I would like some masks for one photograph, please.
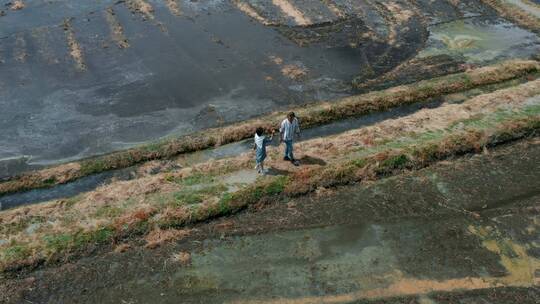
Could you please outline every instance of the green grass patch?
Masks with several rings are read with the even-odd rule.
[[[221,204],[230,204],[230,203],[234,198],[233,194],[229,192],[226,192],[221,196],[220,201]]]
[[[405,167],[409,162],[410,160],[408,156],[404,154],[400,154],[400,155],[391,156],[391,157],[383,161],[382,161],[380,166],[381,168],[392,169],[401,169]]]
[[[366,166],[368,164],[368,160],[364,158],[358,158],[360,159],[356,159],[351,162],[352,165],[358,168],[362,168]]]
[[[24,260],[30,257],[31,253],[31,251],[29,247],[25,245],[19,244],[14,244],[5,248],[0,251],[0,256],[2,260],[7,262]]]
[[[527,115],[540,115],[540,105],[531,105],[529,106],[528,106],[523,109],[523,113]]]
[[[286,185],[289,180],[289,176],[279,176],[275,178],[265,187],[264,194],[269,196],[281,194],[284,190]]]
[[[95,215],[96,217],[101,218],[112,218],[116,217],[120,215],[124,212],[124,209],[116,206],[111,206],[107,205],[101,207],[96,210]]]
[[[307,104],[290,110],[295,111],[302,119],[303,126],[307,128],[330,122],[390,108],[440,96],[445,94],[461,92],[477,87],[498,83],[537,73],[539,66],[537,61],[510,60],[489,67],[477,69],[457,74],[449,75],[398,87],[376,92],[353,96],[334,101],[329,111],[327,102]],[[173,137],[145,145],[77,162],[80,166],[80,170],[59,166],[59,170],[52,174],[63,177],[55,180],[51,179],[51,173],[35,172],[0,183],[0,194],[51,186],[58,184],[59,180],[66,182],[106,170],[124,168],[145,161],[170,157],[177,154],[196,151],[213,147],[217,144],[225,144],[239,141],[252,136],[252,129],[257,125],[262,125],[269,128],[275,128],[283,118],[285,112],[275,112],[265,116],[263,120],[256,118],[228,126],[200,132],[185,136]],[[195,177],[185,181],[187,185],[204,182],[196,179],[201,177]]]
[[[216,180],[214,176],[197,173],[197,174],[192,175],[181,180],[180,183],[186,186],[191,186],[201,184],[205,184],[212,183]]]
[[[80,170],[80,175],[83,176],[101,172],[110,169],[105,160],[106,159],[90,159],[88,160],[83,161],[79,164],[81,165]]]
[[[0,227],[0,234],[6,235],[15,234],[20,232],[28,228],[29,225],[38,223],[42,223],[46,221],[46,218],[41,216],[32,216],[19,221],[13,223],[1,224]]]
[[[56,177],[53,176],[48,178],[43,181],[44,185],[49,186],[53,185],[57,183],[57,181]]]
[[[66,209],[70,209],[71,208],[75,205],[81,200],[83,196],[80,193],[79,195],[65,199],[64,202],[64,206]]]
[[[201,203],[207,198],[211,196],[217,196],[219,197],[222,193],[227,191],[227,187],[221,184],[216,185],[211,185],[206,187],[200,188],[188,187],[181,190],[173,193],[172,196],[173,196],[172,205],[177,206],[187,205],[191,205]],[[170,202],[170,200],[166,198],[161,198],[165,202]]]
[[[145,151],[150,153],[154,152],[158,152],[162,151],[165,145],[165,142],[161,141],[157,142],[152,142],[148,143],[145,145],[141,146],[141,149]]]
[[[86,231],[88,232],[81,231],[77,233],[73,236],[73,249],[80,249],[84,248],[87,244],[101,244],[110,241],[113,237],[115,232],[113,228],[105,227],[92,231]]]
[[[204,196],[200,193],[188,190],[183,190],[181,191],[176,192],[173,194],[174,198],[174,203],[176,206],[187,205],[191,205],[201,203],[203,202]]]
[[[290,178],[286,176],[278,176],[276,177],[265,177],[260,179],[254,184],[246,187],[241,190],[236,192],[231,195],[226,195],[222,197],[221,202],[230,202],[228,203],[238,202],[242,205],[254,203],[260,201],[263,197],[268,196],[273,196],[278,195],[284,192],[286,186]]]
[[[520,117],[513,114],[501,122],[496,122],[495,127],[486,129],[480,127],[475,130],[458,130],[446,133],[425,135],[420,134],[413,139],[407,140],[399,139],[400,143],[412,143],[407,147],[400,149],[388,148],[384,151],[362,156],[356,155],[357,159],[347,156],[346,161],[330,163],[326,166],[314,168],[287,176],[270,176],[264,177],[234,193],[228,193],[225,185],[210,185],[201,188],[198,184],[180,190],[171,194],[152,194],[148,197],[156,200],[152,202],[158,213],[163,209],[162,217],[153,217],[143,220],[135,226],[127,226],[122,231],[107,227],[92,231],[75,231],[76,228],[57,234],[49,233],[30,245],[15,243],[0,249],[0,262],[3,266],[9,264],[23,264],[30,255],[43,259],[60,257],[56,253],[70,252],[87,248],[92,244],[108,244],[116,237],[142,235],[157,224],[161,228],[174,227],[179,228],[192,223],[209,220],[214,217],[230,214],[248,206],[262,202],[280,200],[306,194],[322,187],[334,187],[340,185],[374,179],[397,173],[396,169],[413,168],[422,168],[435,162],[460,153],[479,151],[483,145],[495,144],[533,134],[540,129],[540,116]],[[159,198],[167,202],[171,199],[181,208],[174,210],[165,205],[156,206]],[[117,210],[104,208],[97,211],[100,215],[109,216],[116,214]],[[430,141],[417,142],[418,138],[434,138]]]
[[[55,253],[56,252],[62,252],[71,248],[73,244],[74,240],[74,236],[73,235],[68,233],[63,233],[65,234],[49,235],[45,235],[43,238],[46,247],[48,251]]]

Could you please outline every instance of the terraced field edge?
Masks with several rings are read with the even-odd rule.
[[[246,139],[252,136],[256,127],[261,126],[269,130],[276,128],[287,112],[294,111],[301,120],[303,128],[308,128],[351,117],[363,115],[425,100],[448,94],[464,91],[474,88],[502,82],[535,73],[540,71],[540,62],[532,60],[510,60],[495,65],[479,68],[461,73],[444,76],[411,84],[344,98],[333,101],[312,103],[273,113],[260,117],[218,128],[214,128],[184,136],[165,139],[118,152],[55,166],[17,176],[0,183],[0,195],[39,188],[45,188],[73,181],[79,178],[104,171],[129,167],[139,163],[152,160],[169,158],[179,154],[193,152]]]
[[[386,148],[380,151],[323,167],[313,168],[298,171],[286,176],[273,176],[262,178],[234,193],[228,193],[216,201],[205,201],[199,204],[181,205],[171,212],[155,217],[158,212],[157,208],[147,208],[139,209],[120,217],[121,221],[111,224],[99,225],[94,229],[42,235],[37,235],[33,242],[28,244],[13,242],[0,249],[0,272],[10,272],[39,265],[45,262],[56,262],[65,260],[99,246],[109,246],[120,243],[127,239],[142,239],[153,233],[171,234],[169,240],[180,236],[185,232],[175,229],[188,227],[193,224],[238,212],[251,205],[274,201],[283,201],[315,191],[321,187],[325,188],[383,178],[392,175],[398,174],[406,170],[417,170],[449,158],[469,153],[481,153],[485,148],[495,146],[528,137],[537,137],[540,133],[540,115],[535,114],[530,116],[521,116],[494,123],[488,127],[473,127],[456,131],[432,140],[403,145],[398,148]],[[64,208],[71,208],[68,203]]]

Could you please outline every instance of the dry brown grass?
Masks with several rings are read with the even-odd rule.
[[[321,0],[330,10],[334,15],[341,19],[345,18],[346,16],[346,15],[336,4],[333,0]]]
[[[187,266],[191,265],[191,253],[182,251],[178,253],[172,255],[172,260],[178,263],[182,266]]]
[[[0,238],[8,241],[8,245],[0,248],[0,260],[6,269],[12,266],[30,265],[41,260],[54,260],[92,244],[120,241],[124,238],[138,237],[157,227],[161,228],[148,238],[155,240],[150,247],[160,245],[160,239],[174,238],[170,232],[163,234],[162,230],[181,227],[222,215],[233,213],[247,206],[259,204],[285,196],[296,196],[341,184],[360,181],[371,180],[409,168],[420,168],[455,154],[483,151],[484,146],[517,138],[537,131],[539,118],[530,112],[528,120],[508,119],[496,120],[497,128],[490,126],[469,129],[459,126],[460,121],[480,120],[501,110],[513,112],[524,106],[529,98],[540,94],[540,79],[512,88],[501,90],[473,98],[461,104],[447,104],[434,109],[422,110],[406,117],[386,121],[367,127],[322,139],[313,139],[299,144],[299,157],[314,155],[322,161],[296,168],[288,163],[279,161],[279,149],[269,148],[269,165],[290,173],[288,177],[266,178],[236,192],[225,195],[227,191],[216,189],[203,195],[185,191],[182,181],[191,177],[209,175],[224,176],[230,172],[252,166],[252,155],[244,154],[229,159],[213,160],[174,172],[157,174],[129,181],[117,181],[84,195],[74,198],[14,209],[0,213]],[[179,194],[189,202],[190,195],[199,195],[193,204],[178,204],[177,198]],[[425,141],[422,135],[439,131]],[[531,122],[537,125],[530,127]],[[32,234],[26,231],[31,228]]]
[[[319,138],[299,143],[297,149],[299,159],[305,155],[315,155],[327,162],[335,161],[348,157],[349,153],[359,149],[369,149],[376,146],[378,142],[395,138],[409,134],[431,132],[438,130],[443,130],[461,121],[482,117],[483,113],[489,113],[501,109],[507,109],[520,106],[528,97],[540,94],[540,81],[537,80],[518,86],[475,97],[462,104],[445,104],[435,109],[424,109],[408,116],[391,119],[366,127],[345,132],[330,138]],[[277,161],[270,159],[267,165],[284,170],[292,170],[288,164],[284,167],[276,156]],[[269,148],[269,155],[274,155],[279,149]]]
[[[530,116],[530,121],[502,119],[496,120],[497,128],[490,126],[469,129],[466,125],[460,126],[461,122],[493,116],[501,109],[512,113],[521,109],[530,97],[540,95],[540,79],[514,87],[475,97],[461,104],[446,104],[437,108],[422,110],[408,116],[384,121],[371,126],[329,137],[309,140],[298,144],[299,157],[314,155],[323,162],[297,167],[279,160],[280,149],[270,148],[268,165],[286,172],[290,176],[264,179],[225,197],[222,189],[202,196],[200,203],[192,205],[174,203],[175,194],[187,189],[181,181],[194,176],[214,175],[218,177],[252,165],[252,156],[248,153],[227,159],[213,160],[174,172],[157,174],[129,181],[117,181],[75,198],[9,210],[0,213],[1,232],[0,238],[25,245],[27,249],[16,263],[28,263],[49,257],[47,252],[52,252],[56,255],[76,249],[78,243],[85,244],[91,239],[107,240],[144,235],[149,231],[156,231],[147,237],[151,247],[176,236],[165,229],[181,227],[240,210],[246,206],[285,196],[295,196],[351,182],[370,180],[408,168],[420,168],[455,154],[482,151],[486,145],[521,137],[520,130],[529,132],[531,128],[527,123],[538,121],[540,117]],[[47,249],[44,238],[53,235],[66,235],[67,241],[56,249]],[[30,234],[25,231],[35,223],[39,224],[38,230]],[[424,140],[422,136],[430,132],[437,135]],[[96,232],[106,229],[104,236],[95,236]],[[401,142],[405,137],[411,140]]]
[[[312,21],[306,16],[288,0],[272,0],[272,3],[277,7],[287,16],[294,20],[297,25],[304,26],[311,25]]]
[[[156,228],[149,233],[145,238],[145,241],[148,243],[144,246],[147,248],[153,249],[158,247],[166,243],[184,238],[190,235],[191,231],[186,229],[180,230],[172,229],[168,229],[164,230],[159,228]]]
[[[243,12],[248,16],[264,25],[275,25],[267,19],[262,16],[249,4],[244,1],[238,0],[233,0],[232,2],[239,10]]]
[[[125,2],[129,10],[134,14],[140,14],[143,18],[144,19],[153,20],[154,18],[154,9],[151,4],[144,0],[126,0]]]
[[[119,253],[123,253],[129,250],[132,247],[128,244],[127,244],[123,243],[125,244],[120,244],[115,247],[114,252]]]
[[[142,222],[148,221],[151,216],[157,212],[157,208],[150,206],[143,206],[133,211],[121,216],[116,219],[114,225],[117,230],[130,230],[138,224]]]
[[[497,11],[501,16],[514,22],[523,27],[533,31],[538,34],[540,33],[540,19],[517,6],[507,2],[499,0],[480,0],[484,3],[488,5]]]
[[[110,7],[105,10],[105,17],[110,29],[111,33],[111,38],[120,49],[124,49],[130,46],[128,39],[125,37],[123,28],[116,16],[116,15],[112,7]]]
[[[309,104],[280,112],[275,112],[260,118],[253,119],[227,126],[164,141],[106,155],[71,163],[61,165],[15,177],[10,180],[0,183],[0,194],[56,185],[74,180],[81,177],[107,170],[123,168],[146,161],[171,157],[178,154],[193,152],[237,141],[251,137],[256,127],[261,126],[267,129],[276,129],[287,111],[295,111],[301,119],[303,128],[307,128],[354,116],[362,115],[375,111],[381,111],[398,106],[416,102],[437,96],[466,90],[476,87],[500,82],[526,75],[540,70],[540,66],[537,61],[512,60],[496,65],[472,70],[462,73],[442,77],[409,85],[400,86],[381,91],[345,98],[331,102],[322,102]]]
[[[169,10],[173,15],[177,16],[181,16],[182,14],[178,0],[165,0],[165,2]]]
[[[154,248],[164,243],[190,235],[187,231],[169,229],[175,227],[180,227],[237,211],[250,205],[258,204],[265,201],[301,195],[321,189],[358,181],[371,180],[413,168],[422,168],[442,159],[458,154],[481,151],[484,146],[497,144],[532,134],[540,130],[540,115],[506,121],[488,129],[472,129],[454,132],[442,137],[426,142],[404,146],[400,148],[388,148],[346,161],[334,162],[322,167],[303,168],[288,177],[272,177],[261,180],[234,193],[226,199],[216,200],[208,200],[193,206],[167,207],[159,211],[158,206],[139,206],[135,209],[108,220],[96,218],[91,214],[76,212],[78,207],[88,210],[84,205],[92,202],[79,202],[69,208],[58,202],[44,205],[21,208],[0,214],[3,227],[23,227],[13,232],[2,232],[4,236],[9,235],[10,240],[15,241],[15,245],[0,246],[0,267],[6,270],[33,264],[45,259],[52,260],[58,259],[90,244],[115,241],[124,236],[133,235],[133,231],[143,235],[149,231],[145,238],[148,248]],[[26,226],[21,224],[45,216],[53,224],[47,224],[31,236],[25,232]],[[7,252],[15,252],[19,254],[8,258]],[[72,222],[67,227],[65,221],[70,218]],[[109,202],[110,206],[115,206],[114,202]],[[111,226],[111,220],[117,224]],[[51,237],[53,241],[44,241]]]
[[[12,2],[11,1],[10,9],[13,10],[21,10],[26,7],[25,3],[21,0],[16,0]]]
[[[84,60],[84,54],[81,46],[77,40],[70,19],[65,19],[63,26],[67,42],[69,49],[69,53],[75,63],[77,69],[81,71],[87,70],[86,64]]]
[[[294,80],[298,80],[306,77],[307,73],[307,69],[301,66],[294,64],[289,64],[282,67],[281,72],[284,76]]]

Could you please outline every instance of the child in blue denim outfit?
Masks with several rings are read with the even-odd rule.
[[[264,130],[262,127],[258,127],[255,134],[254,139],[255,144],[254,148],[256,151],[256,168],[257,172],[261,174],[265,174],[266,172],[264,168],[264,161],[267,155],[266,152],[266,146],[272,141],[273,137],[273,131],[270,137],[266,137],[264,134]]]

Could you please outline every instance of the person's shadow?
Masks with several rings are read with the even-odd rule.
[[[306,155],[301,158],[297,160],[300,162],[300,165],[317,165],[324,166],[327,164],[323,159],[317,158],[310,156]]]
[[[271,167],[269,168],[268,169],[268,173],[267,171],[266,175],[275,176],[288,175],[292,172],[285,170],[278,169],[276,168]]]
[[[324,166],[327,164],[324,160],[306,155],[301,158],[296,160],[298,161],[300,166],[303,165],[317,165]],[[267,175],[273,176],[288,175],[292,173],[293,172],[272,167],[271,166],[268,170]]]

